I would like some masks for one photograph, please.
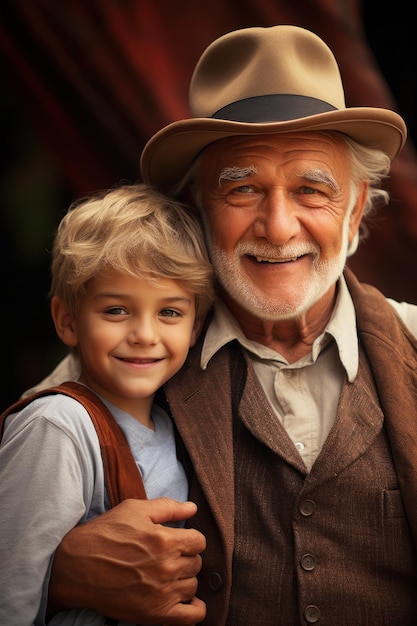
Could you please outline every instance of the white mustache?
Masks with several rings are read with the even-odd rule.
[[[318,245],[312,242],[308,242],[276,246],[272,245],[267,242],[240,242],[235,249],[235,255],[239,257],[244,255],[248,255],[267,260],[283,260],[294,259],[311,253],[316,259],[320,253],[320,249]]]

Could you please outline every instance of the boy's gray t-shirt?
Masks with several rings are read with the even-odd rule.
[[[104,513],[109,507],[104,481],[104,471],[98,438],[92,421],[82,405],[68,396],[54,395],[37,399],[7,423],[0,448],[0,501],[3,505],[0,520],[0,586],[2,598],[0,604],[0,624],[11,626],[44,626],[45,596],[44,582],[47,578],[51,557],[64,535],[75,526]],[[186,501],[188,494],[188,486],[184,469],[177,459],[172,421],[159,406],[153,409],[155,432],[146,428],[131,416],[107,404],[125,434],[141,472],[148,497],[167,496]],[[54,625],[87,624],[91,626],[102,626],[104,618],[90,610],[61,612],[48,623]]]

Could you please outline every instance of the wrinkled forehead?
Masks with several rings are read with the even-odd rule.
[[[303,168],[309,161],[321,163],[323,168],[333,169],[337,162],[342,168],[347,166],[348,147],[343,137],[340,133],[332,131],[315,131],[313,132],[304,132],[261,135],[255,136],[238,136],[221,139],[209,144],[200,155],[203,176],[208,175],[218,175],[225,169],[232,170],[236,167],[236,172],[248,168],[252,169],[264,159],[279,163],[287,160],[304,162]]]

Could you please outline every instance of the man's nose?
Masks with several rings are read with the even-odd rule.
[[[283,245],[300,233],[301,227],[296,207],[291,202],[283,193],[274,193],[265,199],[264,204],[255,221],[254,228],[254,233],[257,237],[261,237],[266,239],[275,245]]]

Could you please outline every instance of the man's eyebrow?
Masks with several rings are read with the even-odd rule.
[[[304,172],[298,175],[300,179],[301,178],[308,182],[315,183],[320,183],[324,184],[328,186],[335,191],[339,191],[339,186],[333,176],[328,172],[324,170],[318,169],[312,169]]]
[[[226,167],[221,170],[218,181],[220,187],[222,180],[227,180],[236,181],[243,180],[252,175],[257,173],[257,168],[254,166],[245,167],[243,168],[235,166]]]

